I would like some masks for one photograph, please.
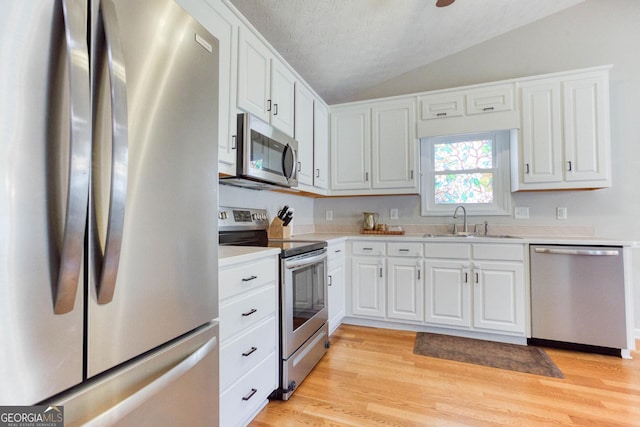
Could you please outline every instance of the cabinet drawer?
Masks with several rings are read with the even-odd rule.
[[[224,389],[236,380],[271,353],[276,351],[276,317],[273,316],[249,331],[237,337],[226,343],[222,341],[220,351],[220,388]]]
[[[345,244],[343,241],[342,243],[338,243],[334,244],[328,246],[327,250],[327,254],[328,260],[331,260],[345,256]]]
[[[220,305],[220,341],[223,342],[237,333],[251,327],[256,324],[261,320],[273,315],[276,313],[276,303],[277,295],[275,285],[268,285],[249,293],[241,298],[234,299],[226,302]]]
[[[356,241],[352,243],[352,255],[385,255],[385,242],[361,241]]]
[[[525,253],[523,244],[472,244],[473,258],[476,259],[496,260],[507,261],[523,261]]]
[[[514,109],[513,100],[513,85],[504,85],[493,87],[480,89],[470,92],[466,96],[466,114],[478,114],[505,111],[510,111]]]
[[[277,262],[275,257],[270,257],[253,262],[235,265],[219,272],[219,299],[221,300],[258,287],[277,280]]]
[[[267,398],[277,387],[277,376],[276,355],[275,351],[229,388],[226,390],[221,390],[220,403],[220,426],[238,426],[250,420],[246,419],[255,412],[260,406],[265,404]]]
[[[423,244],[419,243],[411,243],[391,242],[387,244],[387,256],[396,256],[419,257],[423,257]]]
[[[425,257],[430,258],[440,258],[469,259],[471,256],[471,245],[464,243],[425,243]]]

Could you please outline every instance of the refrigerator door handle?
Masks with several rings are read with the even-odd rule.
[[[128,166],[128,120],[126,86],[126,71],[115,6],[111,0],[100,1],[105,33],[111,100],[112,155],[110,192],[107,229],[103,260],[101,277],[97,286],[98,304],[106,304],[112,301],[116,283],[122,241],[127,190]]]
[[[88,49],[86,42],[86,8],[77,0],[62,0],[65,32],[65,42],[67,47],[69,60],[70,132],[70,149],[65,220],[57,282],[53,293],[55,314],[64,314],[73,310],[83,258],[84,234],[87,211],[91,141],[90,93]]]
[[[82,425],[88,427],[115,425],[129,414],[142,405],[159,392],[167,388],[176,380],[193,368],[217,347],[217,337],[213,337],[206,342],[186,358],[159,377],[132,394],[128,397]]]

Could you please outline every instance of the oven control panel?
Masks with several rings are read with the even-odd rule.
[[[218,222],[219,230],[240,230],[244,229],[248,230],[263,229],[267,229],[269,224],[269,218],[266,210],[264,209],[225,207],[220,206],[218,212]]]

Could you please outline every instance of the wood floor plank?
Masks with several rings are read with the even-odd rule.
[[[565,375],[564,380],[427,357],[413,354],[414,332],[341,325],[332,336],[330,350],[287,402],[272,401],[253,421],[251,427],[313,426],[499,426],[525,425],[530,426],[640,426],[640,352],[633,352],[633,360],[547,348],[547,353]]]

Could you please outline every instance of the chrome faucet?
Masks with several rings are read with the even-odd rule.
[[[453,215],[453,218],[456,219],[458,218],[458,210],[462,208],[463,214],[463,230],[465,234],[468,233],[467,218],[467,213],[465,207],[461,205],[460,205],[456,207],[456,208]],[[453,232],[454,234],[458,234],[457,229],[457,223],[454,223],[454,228]]]

